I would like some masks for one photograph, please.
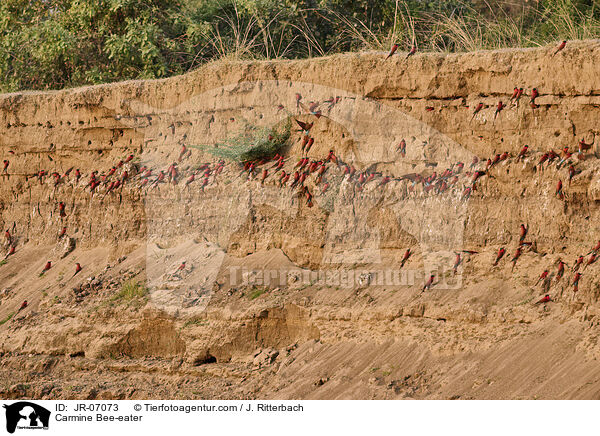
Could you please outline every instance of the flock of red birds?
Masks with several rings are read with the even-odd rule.
[[[462,161],[457,162],[439,174],[435,170],[431,173],[412,173],[396,177],[368,170],[360,171],[351,164],[346,163],[331,150],[327,155],[319,159],[307,157],[315,141],[311,133],[314,123],[294,118],[300,129],[300,147],[303,157],[295,163],[279,154],[268,158],[233,164],[240,167],[239,177],[245,177],[247,181],[259,181],[260,185],[270,184],[280,188],[294,191],[292,201],[303,199],[307,207],[313,207],[313,194],[324,196],[335,182],[339,185],[344,181],[351,184],[357,192],[362,192],[368,184],[381,191],[386,185],[394,183],[407,196],[423,196],[453,193],[466,201],[476,189],[478,180],[487,175],[499,163],[509,160],[518,162],[529,157],[528,146],[524,146],[516,157],[506,151],[484,161],[475,156],[467,169]],[[47,176],[54,189],[59,190],[62,184],[82,186],[89,191],[91,197],[102,195],[102,200],[109,195],[120,194],[125,186],[146,191],[155,189],[164,184],[178,185],[184,178],[183,189],[189,190],[198,183],[201,191],[214,184],[226,165],[225,161],[207,162],[197,165],[189,165],[181,170],[182,162],[190,158],[192,151],[182,144],[178,159],[165,169],[154,169],[134,163],[135,156],[130,154],[102,174],[95,170],[83,179],[79,169],[70,168],[63,174],[41,170],[34,174],[27,175],[26,179],[37,179],[40,184],[45,184]],[[552,150],[542,155],[537,164],[541,170],[557,161],[557,169],[568,167],[568,183],[579,173],[574,159],[584,160],[593,144],[588,144],[582,139],[578,145],[578,151],[572,152],[565,146],[560,154]],[[341,101],[340,97],[333,97],[321,103],[312,101],[307,105],[303,104],[301,94],[296,94],[296,108],[300,113],[318,119],[323,115],[323,110],[330,110]],[[524,249],[536,250],[535,243],[525,241],[528,229],[523,223],[520,232],[519,244],[511,260],[513,270]],[[552,275],[546,269],[538,281],[547,292],[553,282],[561,281],[566,263],[559,261],[557,273]],[[68,230],[64,223],[67,219],[66,203],[59,201],[57,207],[62,226],[57,238],[65,237]],[[16,253],[17,241],[7,228],[5,233],[6,259]],[[578,290],[579,281],[582,276],[578,269],[584,262],[584,257],[580,256],[572,267],[574,274],[572,281],[574,291]],[[523,94],[523,88],[515,87],[509,104],[517,105]],[[464,250],[457,253],[453,268],[455,273],[462,262],[462,253],[472,255],[478,252]],[[592,251],[583,269],[594,263],[600,247],[600,240]],[[403,138],[394,150],[401,157],[406,156],[407,141]],[[565,200],[562,180],[558,180],[555,195],[561,200]],[[531,108],[537,107],[538,90],[533,87],[530,97]],[[507,251],[502,247],[495,258],[494,266],[499,264]],[[494,119],[507,106],[500,100],[495,110]],[[431,275],[422,290],[430,289],[434,284],[435,276]],[[480,102],[474,110],[471,120],[486,106]],[[413,252],[408,248],[401,262],[402,268]],[[8,177],[9,159],[4,159],[3,175]],[[81,264],[76,263],[73,277],[82,270]],[[52,263],[48,261],[40,275],[51,269]],[[386,59],[394,55],[399,46],[394,45]],[[547,293],[538,303],[552,301]],[[553,55],[564,49],[566,44],[564,40]],[[417,53],[414,45],[406,58]]]

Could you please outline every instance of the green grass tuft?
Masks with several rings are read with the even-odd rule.
[[[12,312],[4,318],[5,319],[0,320],[0,325],[2,325],[9,321],[15,314],[15,312]]]
[[[110,301],[128,302],[134,300],[146,297],[149,292],[147,288],[139,283],[139,282],[132,279],[127,281],[123,283],[121,289],[117,294],[113,295]]]
[[[250,294],[248,298],[251,300],[253,300],[259,297],[266,292],[267,292],[268,289],[266,288],[255,288],[257,287],[253,288],[253,292]]]
[[[191,145],[190,147],[199,149],[220,158],[239,163],[266,158],[271,158],[283,148],[287,142],[291,134],[291,117],[288,117],[281,125],[271,128],[266,127],[260,128],[253,126],[247,126],[245,132],[239,135],[214,145]]]

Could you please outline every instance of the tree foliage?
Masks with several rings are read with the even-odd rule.
[[[0,92],[28,89],[52,89],[130,79],[162,78],[186,72],[210,60],[223,58],[250,59],[301,58],[338,52],[369,49],[387,50],[392,43],[400,43],[404,50],[417,43],[421,51],[430,50],[456,51],[513,46],[535,46],[562,39],[597,38],[600,33],[600,13],[594,0],[541,0],[533,2],[521,0],[335,0],[1,0],[0,5]]]

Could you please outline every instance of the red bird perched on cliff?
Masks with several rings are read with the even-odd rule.
[[[516,264],[522,253],[522,250],[520,246],[516,249],[516,250],[513,257],[511,261],[513,263],[512,268],[513,271],[516,265]]]
[[[524,93],[524,89],[521,87],[519,89],[514,101],[514,104],[518,104],[518,102],[523,94]]]
[[[395,53],[399,47],[399,45],[397,44],[393,44],[389,53],[385,59],[387,60],[388,59],[395,54]]]
[[[134,156],[135,155],[131,154],[126,158],[125,163],[131,162],[129,161],[133,160]]]
[[[411,49],[407,55],[405,59],[407,59],[411,56],[412,56],[416,53],[417,49],[416,45],[413,45]]]
[[[478,113],[483,109],[484,105],[481,101],[476,107],[473,113],[473,115],[471,119],[471,122],[474,119],[477,114]]]
[[[75,277],[80,271],[81,273],[82,268],[80,264],[81,263],[76,263],[75,268],[76,266],[75,271],[72,277],[71,278]]]
[[[561,260],[559,260],[558,265],[558,269],[556,277],[556,281],[559,281],[562,277],[564,273],[565,266],[566,264]]]
[[[309,152],[311,148],[314,143],[314,138],[310,137],[306,146],[306,149],[304,150],[307,154]]]
[[[460,265],[462,262],[461,255],[460,253],[456,253],[456,256],[453,268],[453,273],[456,274],[457,274],[457,270]]]
[[[187,147],[184,145],[183,144],[178,158],[179,163],[181,161],[187,152]]]
[[[584,270],[590,265],[596,262],[597,258],[597,254],[596,253],[592,253],[586,264],[584,268]]]
[[[525,157],[528,151],[528,145],[525,145],[521,150],[518,155],[517,157],[517,161]]]
[[[14,254],[16,250],[16,246],[12,244],[8,252],[5,257],[6,260],[9,256],[10,256]]]
[[[7,171],[10,163],[10,161],[8,160],[4,160],[3,163],[3,172],[5,173],[9,172]]]
[[[51,269],[52,265],[51,261],[47,261],[47,262],[44,268],[40,274],[41,275],[42,275],[46,272]]]
[[[545,296],[540,299],[540,300],[535,303],[535,305],[544,304],[552,301],[550,296],[547,293]]]
[[[519,243],[522,244],[528,232],[528,227],[527,227],[523,224],[521,224],[520,227],[520,232]]]
[[[466,200],[469,199],[472,192],[472,188],[473,187],[469,186],[468,187],[467,186],[463,192],[462,196],[462,200]]]
[[[505,253],[505,248],[501,247],[503,248],[500,248],[497,254],[497,256],[494,263],[493,262],[493,266],[496,266],[500,260],[501,260]]]
[[[8,229],[7,229],[4,234],[6,242],[10,244],[11,243],[12,239],[11,235]]]
[[[499,101],[495,112],[494,119],[496,119],[497,115],[503,110],[505,106],[502,101]]]
[[[580,255],[576,260],[572,269],[573,272],[576,272],[582,264],[584,260],[584,256]]]
[[[511,104],[517,97],[519,93],[519,89],[518,87],[514,87],[513,93],[510,99]]]
[[[562,189],[563,187],[562,180],[559,179],[556,189],[556,194],[560,200],[562,200],[564,199],[564,195]]]
[[[566,45],[567,41],[565,40],[563,40],[559,45],[554,52],[552,56],[553,57],[558,53],[564,49]]]
[[[189,185],[195,181],[195,173],[192,173],[185,183],[185,187],[188,188],[189,188]]]
[[[404,157],[405,157],[406,153],[406,143],[405,139],[402,139],[396,149],[396,152],[400,152],[401,156]]]
[[[474,156],[472,162],[470,166],[470,169],[473,169],[479,162],[479,158],[476,156]]]
[[[583,275],[578,272],[574,275],[573,279],[573,283],[572,283],[574,288],[573,291],[576,292],[578,291],[578,285],[579,281],[582,276]]]
[[[326,159],[327,162],[332,161],[335,163],[337,163],[337,157],[335,155],[333,150],[330,150],[328,155]]]
[[[302,98],[301,94],[297,93],[295,95],[296,103],[296,107],[299,111],[300,107],[300,103],[302,99]]]
[[[435,275],[433,274],[431,274],[428,280],[423,287],[422,292],[426,291],[424,290],[429,290],[433,284],[434,278],[435,280]]]
[[[24,300],[21,304],[20,308],[18,309],[18,313],[19,312],[24,309],[28,306],[28,304],[27,300]]]
[[[61,201],[58,205],[59,209],[59,213],[61,218],[64,218],[66,216],[65,209],[65,203]]]
[[[66,233],[67,229],[67,227],[63,227],[61,230],[61,231],[58,236],[59,239],[63,237]]]
[[[535,102],[535,99],[539,96],[539,92],[538,92],[537,88],[533,88],[531,94],[530,102]]]
[[[549,272],[548,270],[544,270],[538,279],[536,283],[536,285],[541,281],[545,281],[547,279]]]
[[[401,267],[400,265],[401,269],[408,260],[411,257],[412,253],[410,248],[408,249],[407,249],[404,255],[402,260],[401,261]]]

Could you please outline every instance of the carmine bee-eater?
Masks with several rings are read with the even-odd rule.
[[[559,45],[554,52],[552,56],[553,57],[558,53],[564,49],[566,45],[567,41],[565,40],[563,40]]]
[[[59,239],[63,237],[66,233],[67,229],[67,227],[63,226],[60,233],[59,233],[58,237]]]
[[[540,283],[540,282],[544,282],[547,278],[549,274],[549,272],[548,270],[544,270],[538,279],[536,283],[536,285]]]
[[[471,120],[472,121],[479,112],[483,109],[484,105],[481,101],[476,107],[473,113]]]
[[[520,227],[520,231],[519,242],[521,246],[523,243],[528,232],[528,227],[527,227],[523,224],[521,224]]]
[[[456,253],[456,256],[453,268],[453,272],[456,276],[457,273],[457,270],[460,265],[462,262],[461,253]]]
[[[297,119],[295,119],[296,123],[299,125],[303,132],[308,135],[310,131],[311,128],[313,127],[314,123],[306,123]]]
[[[502,101],[499,101],[497,105],[496,111],[495,112],[494,119],[496,119],[496,118],[500,112],[504,109],[505,106]]]
[[[530,102],[535,102],[535,99],[539,96],[539,92],[538,92],[537,88],[533,88],[531,94]]]
[[[75,267],[76,265],[75,271],[72,277],[71,278],[75,277],[83,268],[81,267],[80,263],[76,263]]]
[[[135,155],[131,154],[126,158],[125,163],[131,162],[129,161],[133,160],[134,156]]]
[[[27,300],[24,300],[21,304],[20,308],[18,309],[18,313],[19,312],[24,309],[28,306],[28,304]]]
[[[65,203],[61,201],[58,205],[60,217],[64,218],[66,216],[65,209]]]
[[[584,260],[584,256],[580,255],[576,260],[572,269],[573,273],[574,272],[578,271]]]
[[[314,138],[310,137],[306,146],[306,148],[305,152],[307,153],[309,152],[311,148],[314,143]]]
[[[464,190],[462,196],[462,200],[466,200],[470,198],[470,196],[472,193],[472,188],[471,186],[467,186]]]
[[[512,269],[513,271],[516,265],[516,264],[522,253],[522,250],[520,246],[516,249],[516,250],[513,257],[511,261],[513,265],[512,264]]]
[[[330,150],[328,155],[326,159],[327,162],[332,161],[335,163],[337,163],[337,159],[335,155],[333,150]]]
[[[413,45],[410,51],[407,55],[405,59],[407,59],[411,56],[412,56],[416,53],[417,49],[416,45]]]
[[[422,292],[426,291],[424,290],[429,290],[432,286],[435,278],[435,274],[431,274],[428,280],[424,285],[422,289]]]
[[[547,293],[546,295],[536,302],[535,305],[544,304],[552,301],[550,296]]]
[[[8,169],[10,162],[9,160],[4,160],[3,163],[3,173],[7,174],[8,173]]]
[[[582,274],[578,272],[574,274],[573,281],[573,291],[576,292],[578,291],[578,285],[579,281],[582,276]]]
[[[544,153],[540,158],[538,162],[538,164],[541,168],[543,171],[543,164],[547,161],[549,157],[549,153]]]
[[[501,248],[500,248],[497,254],[497,256],[493,264],[495,267],[502,258],[505,254],[505,248],[503,247]]]
[[[52,265],[51,261],[47,261],[47,262],[44,268],[40,274],[41,275],[42,275],[46,272],[51,269]]]
[[[397,50],[399,46],[398,44],[393,44],[389,53],[385,59],[387,60],[388,59],[392,56],[394,55]]]
[[[517,161],[518,161],[524,158],[526,155],[528,151],[528,145],[525,145],[521,150],[518,155],[517,157]]]
[[[304,135],[302,136],[302,140],[301,149],[303,153],[304,151],[306,146],[309,140],[309,135]]]
[[[592,253],[586,264],[584,268],[584,270],[587,269],[588,266],[596,262],[597,258],[597,257],[596,253]]]
[[[560,200],[562,200],[564,199],[564,195],[562,189],[563,187],[562,180],[559,179],[556,189],[556,194]]]
[[[405,157],[406,155],[406,143],[405,139],[402,139],[396,149],[397,150],[395,151],[400,153],[402,157]]]
[[[4,259],[6,260],[8,257],[14,254],[16,250],[16,246],[15,245],[11,245],[9,250],[6,255]]]
[[[519,92],[519,88],[518,87],[514,87],[513,93],[510,99],[510,103],[512,103],[517,97]]]
[[[559,260],[558,264],[558,268],[556,276],[556,281],[558,281],[563,277],[566,264],[561,260]]]
[[[195,181],[195,173],[192,173],[185,183],[185,187],[188,188],[189,188],[189,185]]]
[[[521,86],[521,88],[519,88],[517,95],[515,99],[514,103],[517,104],[524,92],[524,90]]]
[[[302,98],[301,94],[297,93],[295,95],[296,103],[296,107],[298,111],[300,108],[300,103],[302,99]]]
[[[181,162],[183,158],[187,152],[187,147],[184,145],[183,144],[178,158],[179,163],[180,162]]]
[[[400,265],[401,269],[408,260],[411,257],[412,253],[410,248],[408,249],[407,249],[401,261],[401,267]]]

